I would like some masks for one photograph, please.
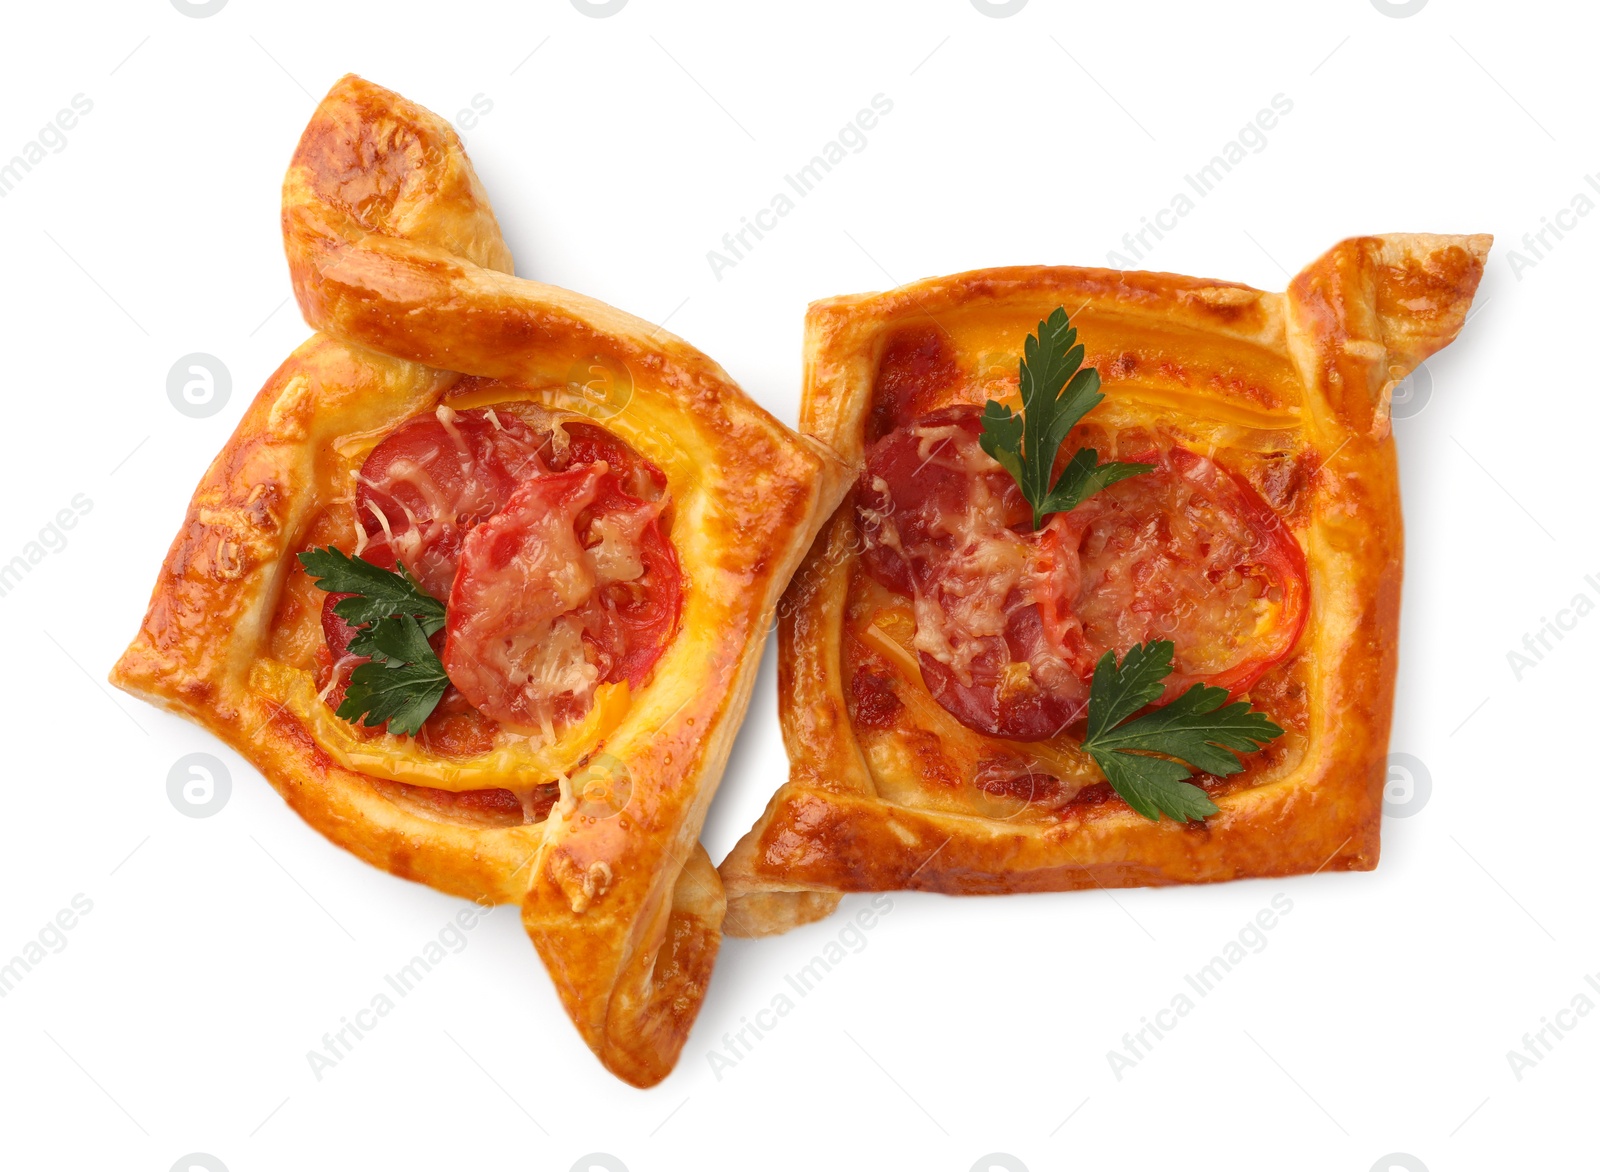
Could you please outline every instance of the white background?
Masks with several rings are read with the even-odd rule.
[[[968,0],[694,5],[638,0],[604,20],[557,0],[425,4],[239,0],[199,20],[163,0],[8,5],[0,99],[0,161],[19,151],[80,92],[94,107],[0,202],[8,370],[0,563],[81,493],[93,508],[0,604],[9,749],[0,873],[0,963],[82,892],[94,907],[0,1003],[0,1166],[166,1170],[188,1152],[230,1168],[565,1168],[597,1150],[629,1169],[974,1168],[1132,1167],[1366,1169],[1397,1151],[1430,1170],[1572,1165],[1590,1159],[1600,1014],[1589,1016],[1517,1079],[1506,1056],[1600,974],[1592,879],[1596,617],[1584,617],[1519,681],[1506,656],[1600,575],[1594,531],[1593,281],[1600,216],[1589,216],[1519,275],[1509,253],[1582,190],[1594,156],[1593,24],[1586,6],[1435,1],[1400,19],[1366,1],[1028,5],[1006,20],[982,16]],[[1398,427],[1409,541],[1395,748],[1423,763],[1432,795],[1386,823],[1378,871],[1200,888],[962,900],[903,893],[850,957],[720,1079],[706,1056],[845,926],[843,916],[774,940],[728,942],[677,1073],[647,1093],[612,1080],[578,1041],[511,909],[500,909],[320,1082],[305,1058],[464,905],[365,866],[308,830],[248,765],[195,728],[113,692],[101,681],[134,629],[192,487],[268,374],[307,333],[289,297],[277,217],[281,173],[318,96],[351,69],[451,117],[481,95],[493,109],[463,134],[525,275],[588,292],[669,327],[710,353],[781,419],[796,417],[802,313],[808,300],[984,265],[1098,263],[1279,93],[1294,109],[1144,263],[1274,288],[1342,236],[1381,230],[1496,233],[1476,313],[1457,344],[1428,364],[1432,398]],[[770,656],[704,839],[720,860],[785,775]],[[752,253],[717,280],[705,256],[880,92],[894,110]],[[1279,892],[1293,903],[1265,943],[1119,1081],[1106,1058]],[[210,419],[186,418],[166,397],[168,368],[195,350],[218,356],[233,376],[232,398]],[[212,818],[183,817],[166,795],[173,762],[201,750],[227,762],[232,797]]]

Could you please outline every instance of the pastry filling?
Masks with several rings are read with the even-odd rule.
[[[1016,481],[980,446],[981,409],[956,405],[898,424],[871,447],[856,495],[865,569],[878,583],[910,600],[916,631],[912,642],[927,690],[956,719],[977,732],[1019,740],[1043,740],[1083,720],[1096,664],[1104,654],[1156,640],[1173,641],[1175,662],[1161,700],[1169,701],[1198,682],[1239,694],[1290,653],[1306,618],[1305,556],[1280,518],[1244,479],[1185,447],[1151,448],[1124,457],[1151,470],[1109,486],[1035,530]]]
[[[663,473],[603,427],[573,421],[537,429],[509,410],[487,408],[458,412],[445,406],[403,424],[374,447],[358,472],[354,502],[358,529],[355,548],[345,552],[384,570],[402,570],[444,607],[444,620],[427,640],[449,683],[416,734],[420,744],[454,757],[490,751],[501,728],[545,745],[589,714],[603,685],[643,686],[677,629],[684,575],[666,531],[670,500]],[[371,660],[350,650],[361,629],[334,612],[347,593],[329,593],[322,614],[328,657],[321,695],[336,710],[344,703],[354,671]]]

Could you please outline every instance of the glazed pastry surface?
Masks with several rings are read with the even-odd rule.
[[[1042,267],[990,269],[923,281],[885,293],[831,298],[809,308],[802,424],[859,468],[896,422],[996,400],[1016,405],[1021,342],[1058,305],[1067,309],[1107,396],[1078,429],[1106,458],[1143,459],[1140,452],[1184,450],[1223,469],[1267,505],[1304,555],[1308,613],[1291,651],[1252,682],[1243,696],[1287,731],[1230,779],[1200,778],[1221,811],[1199,823],[1145,820],[1113,795],[1073,734],[1017,741],[976,731],[935,700],[919,666],[917,612],[864,568],[859,485],[825,527],[780,605],[780,712],[792,773],[720,869],[730,898],[729,931],[750,936],[779,932],[829,914],[844,892],[910,888],[966,894],[1185,883],[1375,867],[1395,676],[1403,533],[1389,408],[1393,388],[1422,360],[1451,341],[1464,323],[1492,238],[1403,234],[1347,239],[1313,262],[1281,293],[1167,274]]]
[[[295,295],[315,334],[271,376],[198,487],[160,573],[143,626],[111,675],[117,686],[199,722],[245,755],[313,828],[375,866],[465,898],[515,904],[580,1034],[610,1071],[639,1087],[656,1083],[671,1070],[702,1000],[725,918],[724,890],[697,837],[751,691],[762,643],[781,589],[847,486],[848,470],[825,446],[774,421],[701,352],[658,327],[579,294],[517,278],[493,212],[456,135],[441,118],[353,75],[338,82],[318,107],[296,150],[283,187],[283,230]],[[430,724],[415,738],[359,728],[337,717],[320,694],[321,596],[295,559],[313,545],[357,549],[356,477],[372,448],[406,421],[485,410],[547,429],[594,424],[661,472],[670,509],[662,516],[683,577],[676,631],[640,686],[603,686],[590,709],[551,740],[479,721],[465,740]]]

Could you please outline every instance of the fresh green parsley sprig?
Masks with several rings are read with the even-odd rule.
[[[1005,468],[1016,481],[1033,514],[1033,528],[1037,530],[1049,514],[1070,511],[1088,497],[1114,483],[1151,470],[1151,465],[1116,461],[1100,462],[1095,448],[1078,449],[1052,485],[1051,477],[1058,452],[1071,428],[1103,400],[1097,368],[1081,368],[1085,352],[1063,306],[1057,308],[1026,338],[1020,368],[1021,413],[992,399],[986,403],[979,440],[982,449]]]
[[[427,638],[445,626],[445,604],[428,594],[403,567],[392,571],[329,546],[301,553],[298,560],[323,591],[352,594],[334,605],[334,613],[358,630],[349,645],[349,653],[370,658],[354,669],[336,716],[371,728],[386,724],[392,733],[415,736],[448,687],[449,678]]]
[[[1187,780],[1195,769],[1223,778],[1245,768],[1236,753],[1257,751],[1285,731],[1243,700],[1227,704],[1228,690],[1197,683],[1169,703],[1135,718],[1134,714],[1159,698],[1172,671],[1174,646],[1169,640],[1132,646],[1119,665],[1114,651],[1106,651],[1093,672],[1084,746],[1113,788],[1138,814],[1157,821],[1162,813],[1179,822],[1203,819],[1219,810],[1203,790]]]

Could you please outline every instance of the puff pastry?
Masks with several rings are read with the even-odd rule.
[[[141,630],[111,674],[116,685],[200,723],[248,757],[313,828],[370,863],[461,897],[521,904],[524,924],[582,1037],[611,1072],[640,1087],[670,1072],[703,997],[725,914],[722,885],[696,838],[751,692],[763,637],[782,588],[849,483],[846,468],[822,445],[775,422],[702,353],[661,329],[587,297],[518,278],[487,199],[454,132],[437,116],[353,75],[338,82],[314,112],[283,184],[283,228],[295,295],[315,334],[271,376],[201,483],[162,568]],[[566,668],[606,679],[552,726],[502,703],[494,720],[464,704],[466,728],[433,718],[414,739],[341,721],[318,691],[331,686],[323,598],[294,559],[311,545],[357,552],[375,534],[356,510],[369,496],[372,454],[386,438],[432,428],[470,446],[532,444],[572,479],[586,469],[638,465],[655,478],[638,524],[665,532],[680,577],[671,606],[642,621],[657,638],[646,661],[594,663],[587,628]],[[464,567],[471,549],[509,539],[501,520],[515,510],[503,498],[492,520],[456,517]],[[478,591],[473,605],[492,614],[502,591],[527,585],[514,574]],[[587,393],[591,369],[613,372],[630,397]],[[538,534],[522,528],[517,558],[538,554]],[[522,502],[530,525],[546,519],[548,500]],[[638,562],[601,580],[645,582]],[[603,560],[597,548],[571,554],[591,569]],[[440,565],[407,564],[423,580]],[[411,516],[409,534],[434,523]],[[603,773],[598,798],[584,786]],[[517,476],[504,461],[489,472]]]
[[[1458,334],[1481,276],[1491,237],[1404,234],[1346,239],[1300,273],[1283,294],[1166,274],[1037,267],[993,269],[919,282],[884,294],[828,298],[808,310],[802,425],[867,473],[824,529],[780,605],[780,713],[792,774],[720,868],[730,901],[729,931],[749,935],[776,933],[829,914],[844,892],[910,888],[964,894],[1189,883],[1376,866],[1396,657],[1403,542],[1389,399],[1399,380]],[[1080,426],[1119,458],[1184,462],[1156,472],[1171,486],[1198,475],[1260,515],[1258,528],[1286,535],[1252,572],[1283,568],[1274,614],[1253,660],[1222,681],[1288,731],[1232,778],[1201,778],[1220,811],[1203,822],[1147,821],[1113,796],[1071,733],[1041,737],[1038,722],[949,684],[955,670],[928,635],[927,599],[886,588],[870,559],[884,501],[894,497],[895,459],[933,461],[932,435],[960,437],[987,399],[1016,403],[1021,340],[1056,306],[1066,307],[1108,396]],[[1106,623],[1178,638],[1219,603],[1200,588],[1171,612],[1138,615],[1085,589],[1079,612],[1101,605]],[[1108,551],[1134,531],[1126,527],[1086,540],[1080,555],[1117,569]],[[1101,495],[1134,510],[1142,481],[1138,476]],[[1168,541],[1178,522],[1158,509],[1143,516]],[[1155,570],[1174,582],[1185,566]]]

